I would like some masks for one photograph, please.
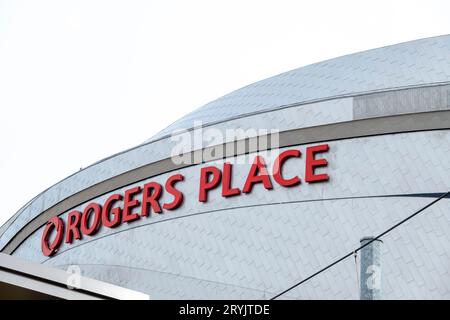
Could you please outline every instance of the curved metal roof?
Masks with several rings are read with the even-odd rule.
[[[192,129],[194,120],[200,120],[205,125],[224,121],[245,115],[267,111],[294,104],[300,104],[334,97],[359,94],[376,91],[438,83],[450,81],[450,65],[448,61],[450,54],[450,35],[421,39],[356,53],[320,62],[280,74],[257,82],[232,92],[197,109],[183,117],[145,142],[147,142],[163,137],[178,129]]]
[[[321,62],[289,71],[244,87],[213,101],[181,118],[143,144],[101,160],[55,184],[34,198],[0,228],[0,249],[4,246],[17,232],[44,210],[56,204],[63,199],[100,182],[146,164],[160,160],[164,157],[165,143],[162,139],[160,143],[156,141],[168,136],[176,129],[191,129],[195,120],[201,120],[204,126],[263,112],[335,98],[404,88],[428,86],[450,82],[450,34],[436,37],[417,40],[348,55]]]

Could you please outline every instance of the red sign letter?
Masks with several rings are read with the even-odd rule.
[[[45,256],[52,256],[58,249],[63,239],[64,227],[64,223],[62,219],[56,216],[54,216],[48,220],[41,239],[41,250]],[[48,240],[49,242],[50,235],[54,228],[57,233],[53,242],[49,245]]]
[[[217,167],[213,166],[208,167],[201,168],[200,181],[199,202],[206,202],[207,200],[207,191],[212,189],[216,187],[219,183],[221,179],[221,172]],[[209,180],[209,176],[211,175],[213,176],[210,182]]]
[[[239,195],[241,192],[239,188],[232,188],[231,185],[231,180],[232,164],[228,163],[224,163],[223,170],[222,191],[222,196],[224,197],[228,197],[232,196]]]
[[[161,213],[162,211],[158,201],[161,195],[162,191],[162,186],[158,183],[154,182],[150,182],[145,184],[143,188],[143,194],[142,203],[141,216],[148,216],[151,208],[152,208],[153,212],[157,213]]]
[[[166,182],[165,187],[166,191],[174,196],[174,200],[171,203],[163,205],[163,208],[169,210],[173,210],[177,208],[182,204],[183,200],[183,194],[178,190],[174,187],[175,183],[181,181],[183,181],[184,177],[184,176],[180,174],[178,174],[171,176]]]
[[[123,214],[123,222],[130,222],[139,219],[139,214],[135,213],[136,214],[131,214],[133,208],[134,208],[140,205],[140,201],[136,199],[133,200],[133,196],[141,192],[141,188],[138,186],[133,188],[132,188],[125,191],[124,203]]]
[[[109,228],[113,228],[119,225],[121,221],[121,218],[122,210],[120,207],[116,207],[113,209],[111,209],[114,204],[118,201],[121,201],[123,197],[119,194],[112,194],[106,201],[103,208],[102,215],[102,224],[107,227]],[[110,220],[110,213],[114,216],[114,220]]]
[[[315,159],[315,153],[325,152],[329,150],[328,144],[324,144],[322,145],[314,146],[306,148],[306,164],[305,181],[310,183],[311,182],[327,181],[329,178],[327,174],[322,174],[314,175],[314,169],[318,167],[322,167],[327,166],[328,163],[326,159]]]
[[[300,177],[296,176],[290,179],[287,179],[283,178],[282,173],[282,167],[286,159],[290,158],[291,157],[300,157],[302,153],[298,150],[288,150],[283,152],[275,159],[275,162],[273,166],[273,176],[276,182],[282,186],[287,187],[294,186],[300,183]]]
[[[256,157],[252,165],[243,189],[243,193],[250,193],[252,189],[254,183],[262,183],[266,189],[272,189],[273,187],[268,173],[266,167],[264,159],[262,156],[256,156]]]
[[[81,224],[81,232],[86,235],[94,235],[98,230],[99,229],[102,212],[102,209],[100,205],[96,203],[90,203],[84,210],[82,215]],[[93,213],[93,221],[90,227],[89,226],[89,222],[91,213]]]
[[[66,235],[65,240],[66,243],[72,243],[73,239],[73,237],[78,240],[81,239],[81,235],[79,229],[80,228],[81,214],[80,212],[75,210],[69,213],[67,219]]]

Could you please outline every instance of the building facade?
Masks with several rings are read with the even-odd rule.
[[[450,36],[440,36],[384,47],[325,61],[280,74],[237,90],[190,113],[141,145],[106,158],[60,181],[32,199],[0,229],[1,252],[64,270],[76,264],[85,276],[149,294],[152,299],[268,299],[358,247],[361,238],[378,234],[450,190]],[[384,299],[450,299],[450,199],[444,199],[383,237],[381,285]],[[280,297],[286,299],[359,299],[359,259],[357,255],[347,259]]]

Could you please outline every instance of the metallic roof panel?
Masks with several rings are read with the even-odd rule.
[[[446,82],[450,81],[450,64],[447,60],[450,56],[450,35],[445,35],[402,43],[352,54],[317,63],[286,72],[252,84],[232,92],[199,108],[183,117],[153,137],[149,141],[162,137],[178,129],[188,129],[192,127],[195,120],[200,120],[205,124],[218,122],[248,114],[266,111],[293,104],[298,104],[345,95],[353,95],[376,91]]]

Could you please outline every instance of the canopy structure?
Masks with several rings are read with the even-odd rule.
[[[87,300],[120,299],[147,300],[149,296],[145,294],[125,288],[85,277],[76,273],[79,269],[74,266],[66,271],[45,266],[36,263],[32,263],[16,257],[0,253],[0,299],[64,299]]]

